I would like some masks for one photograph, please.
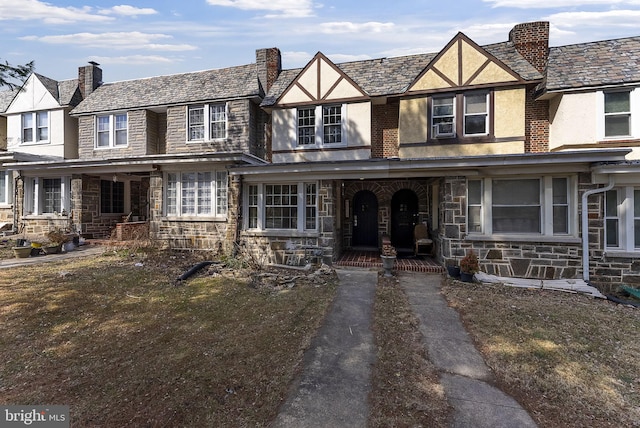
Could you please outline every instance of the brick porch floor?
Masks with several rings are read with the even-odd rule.
[[[378,268],[382,269],[382,264],[379,251],[350,250],[344,252],[335,264],[338,266],[372,268]],[[402,257],[402,255],[396,259],[394,270],[436,273],[445,272],[445,268],[438,264],[433,258],[424,256],[414,257],[415,256]]]

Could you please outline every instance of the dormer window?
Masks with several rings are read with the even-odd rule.
[[[344,120],[345,105],[326,105],[324,106],[316,106],[302,107],[297,109],[297,145],[300,147],[317,146],[326,146],[341,145],[345,143]]]
[[[49,141],[49,111],[42,111],[38,112],[22,113],[22,143],[45,143]]]
[[[201,142],[225,139],[227,136],[227,107],[223,102],[218,104],[209,104],[189,106],[188,111],[188,141]]]

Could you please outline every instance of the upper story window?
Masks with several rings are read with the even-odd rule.
[[[49,141],[49,111],[41,111],[37,112],[22,113],[22,143],[45,143]]]
[[[480,180],[469,180],[467,188],[467,221],[469,234],[475,234],[546,235],[551,236],[575,234],[570,220],[573,216],[576,209],[576,204],[573,197],[575,185],[571,177],[561,177],[546,176],[542,177],[518,178],[487,178]]]
[[[631,135],[631,91],[617,91],[615,92],[604,92],[604,137],[623,137]]]
[[[126,147],[128,144],[128,118],[126,113],[121,114],[116,114],[97,116],[96,121],[96,148],[103,148]]]
[[[297,144],[299,147],[312,146],[325,146],[340,145],[346,143],[344,126],[345,122],[345,105],[326,105],[324,106],[318,106],[302,107],[297,109]]]
[[[227,138],[227,106],[222,102],[217,104],[209,104],[190,106],[188,108],[188,141],[207,141],[223,139]]]
[[[481,136],[489,134],[489,112],[490,94],[486,92],[472,92],[456,95],[434,96],[431,100],[430,120],[431,122],[431,138],[445,138]],[[458,130],[462,130],[462,135],[460,135]]]

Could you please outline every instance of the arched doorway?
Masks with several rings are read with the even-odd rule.
[[[391,203],[391,240],[393,245],[398,249],[412,250],[413,246],[413,230],[419,219],[419,210],[418,197],[414,191],[407,189],[403,189],[398,191],[393,195]]]
[[[361,190],[354,195],[353,202],[353,224],[352,247],[378,247],[378,202],[377,198],[373,192],[366,190]]]

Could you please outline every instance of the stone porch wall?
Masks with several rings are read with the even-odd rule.
[[[553,243],[545,242],[487,241],[466,239],[466,177],[449,177],[440,180],[440,222],[438,246],[440,247],[441,261],[445,263],[457,263],[471,248],[478,255],[482,271],[490,274],[541,279],[582,278],[582,242]],[[604,202],[603,194],[594,194],[588,200],[588,223],[590,267],[590,281],[605,291],[610,291],[621,283],[640,284],[640,257],[613,257],[604,252]],[[585,191],[599,187],[591,184],[590,173],[579,174],[578,197],[579,226],[581,221],[581,196]]]
[[[257,233],[242,231],[239,237],[239,249],[248,254],[259,263],[268,264],[284,264],[300,266],[310,263],[331,262],[338,256],[341,250],[339,243],[339,230],[336,223],[339,182],[332,180],[323,180],[318,183],[318,209],[317,214],[318,232],[311,232],[302,234],[295,232],[288,235],[280,231],[271,235],[267,232]]]

